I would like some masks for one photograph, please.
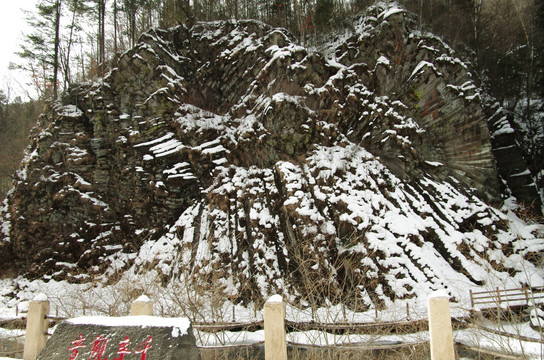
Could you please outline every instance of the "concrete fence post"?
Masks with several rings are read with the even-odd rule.
[[[287,346],[285,326],[285,305],[280,295],[274,295],[265,303],[264,308],[265,355],[265,360],[287,360]]]
[[[26,360],[36,360],[40,352],[44,347],[48,337],[47,335],[49,322],[47,318],[50,310],[50,304],[45,294],[38,294],[29,304],[27,316],[26,330],[23,359]]]
[[[153,316],[153,304],[150,299],[146,296],[142,295],[131,304],[131,308],[130,313],[131,316],[141,316],[139,315]]]
[[[428,298],[428,308],[429,326],[430,340],[431,360],[454,360],[455,356],[451,318],[448,294],[444,291],[437,291]]]

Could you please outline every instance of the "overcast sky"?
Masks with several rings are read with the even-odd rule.
[[[26,20],[22,9],[33,10],[38,0],[0,0],[0,35],[0,89],[6,90],[8,81],[12,88],[12,92],[14,91],[19,95],[24,96],[24,91],[22,91],[16,83],[18,82],[25,86],[28,80],[18,72],[8,70],[9,62],[18,62],[19,58],[13,53],[19,50],[19,45],[21,42],[23,32],[26,31]]]

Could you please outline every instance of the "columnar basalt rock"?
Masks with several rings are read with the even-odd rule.
[[[74,88],[63,103],[49,107],[42,117],[14,186],[3,209],[4,222],[0,254],[9,258],[2,269],[14,268],[28,276],[85,281],[111,277],[122,271],[157,271],[163,279],[192,278],[195,286],[210,286],[237,301],[261,300],[276,292],[306,301],[350,301],[361,309],[394,298],[410,297],[423,289],[443,288],[446,280],[483,285],[489,272],[516,271],[510,256],[527,256],[541,247],[526,248],[506,227],[506,217],[487,203],[498,205],[501,192],[481,95],[467,67],[441,39],[419,32],[405,10],[383,4],[373,7],[354,24],[354,32],[335,45],[312,51],[297,44],[285,30],[275,29],[255,21],[201,23],[164,30],[151,30],[142,36],[138,45],[121,56],[115,69],[99,82]]]

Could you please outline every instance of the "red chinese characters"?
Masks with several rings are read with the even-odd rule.
[[[119,342],[117,351],[116,353],[117,357],[113,357],[113,360],[126,360],[125,355],[135,354],[140,355],[139,360],[146,360],[147,355],[151,347],[152,336],[150,336],[131,351],[130,348],[130,339],[127,335],[125,339]],[[108,360],[107,353],[107,347],[111,337],[104,335],[98,335],[94,340],[90,348],[90,354],[87,360]],[[71,341],[71,346],[67,349],[70,353],[69,360],[75,360],[79,357],[80,350],[87,347],[84,343],[86,339],[80,333],[78,339]]]
[[[148,351],[151,347],[151,344],[152,338],[150,335],[149,338],[141,344],[139,345],[135,351],[136,354],[142,354],[140,360],[145,360]]]
[[[107,360],[107,357],[104,357],[105,355],[107,345],[109,341],[109,338],[103,335],[98,335],[100,336],[97,336],[93,344],[91,349],[91,353],[89,357],[89,360]]]
[[[121,355],[117,358],[114,358],[114,360],[123,360],[125,355],[130,354],[131,354],[131,352],[128,348],[130,341],[129,337],[127,336],[124,340],[119,343],[119,349],[118,347],[117,355]]]
[[[79,338],[71,342],[72,347],[71,345],[68,349],[68,351],[72,352],[70,354],[69,360],[76,360],[79,354],[79,349],[87,347],[82,343],[86,340],[85,339],[82,335],[83,334],[79,334]]]

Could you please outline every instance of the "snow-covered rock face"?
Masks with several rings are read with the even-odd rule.
[[[122,56],[114,70],[100,83],[72,90],[64,105],[51,106],[40,120],[41,125],[3,212],[5,221],[0,256],[11,259],[4,266],[31,276],[88,280],[113,276],[116,272],[156,270],[164,281],[191,281],[203,290],[210,287],[236,301],[262,301],[273,294],[282,294],[291,302],[348,302],[358,308],[387,304],[390,300],[445,289],[454,297],[467,288],[487,284],[491,278],[504,283],[542,285],[542,272],[532,263],[544,245],[533,229],[510,230],[506,216],[483,202],[498,198],[499,190],[482,101],[466,67],[440,39],[413,31],[403,10],[382,5],[370,9],[355,25],[355,32],[335,47],[313,52],[296,44],[286,32],[253,21],[198,23],[190,29],[183,26],[168,30],[153,30],[143,35],[140,44]]]

